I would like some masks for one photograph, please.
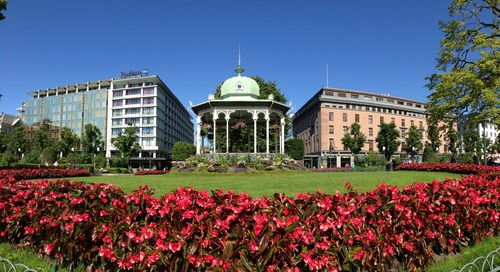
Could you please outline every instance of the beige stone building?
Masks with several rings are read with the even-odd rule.
[[[353,123],[359,123],[362,131],[368,139],[360,154],[366,154],[371,151],[378,152],[377,145],[375,140],[379,131],[379,126],[382,122],[387,123],[395,123],[401,134],[400,140],[402,144],[399,146],[397,155],[405,153],[405,139],[409,130],[412,125],[416,126],[423,134],[423,143],[427,142],[427,126],[425,110],[426,106],[424,102],[391,96],[387,94],[379,94],[325,87],[319,91],[302,107],[298,110],[293,119],[293,136],[304,140],[305,152],[305,163],[310,167],[340,167],[351,162],[353,158],[352,154],[342,143],[341,139]],[[447,145],[442,145],[437,152],[447,152]],[[424,150],[419,150],[420,154]]]

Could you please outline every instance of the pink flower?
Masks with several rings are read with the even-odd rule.
[[[48,243],[50,244],[46,244],[44,248],[44,251],[46,255],[50,255],[55,248],[55,246],[56,245],[52,244]]]

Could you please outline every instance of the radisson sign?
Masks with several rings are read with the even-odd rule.
[[[144,70],[139,70],[135,71],[131,70],[128,72],[121,72],[121,79],[132,77],[137,77],[148,76],[149,70],[147,69],[142,69]]]

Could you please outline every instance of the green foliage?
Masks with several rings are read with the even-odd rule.
[[[110,166],[113,167],[122,167],[126,168],[128,165],[128,160],[125,158],[120,157],[118,156],[114,156],[116,157],[112,157],[110,161]],[[111,171],[110,172],[111,174]]]
[[[17,161],[16,157],[12,155],[9,153],[2,153],[4,154],[0,154],[0,165],[5,166],[9,166]]]
[[[8,148],[9,142],[9,136],[7,135],[7,131],[3,128],[1,128],[0,131],[0,154],[6,152]]]
[[[303,140],[298,138],[294,138],[289,140],[285,142],[285,148],[289,156],[296,160],[300,160],[303,159],[304,155],[304,144]]]
[[[27,153],[26,152],[24,156],[21,160],[22,163],[25,163],[38,164],[42,163],[42,159],[41,157],[42,151],[35,149],[31,151]],[[54,161],[52,161],[48,163],[52,163]]]
[[[141,149],[141,147],[137,141],[138,137],[136,134],[136,127],[129,124],[129,126],[125,128],[125,130],[119,133],[116,137],[111,139],[112,144],[119,152],[121,156],[126,159],[128,165],[128,159],[134,155],[136,155]],[[89,148],[93,148],[95,147],[86,146]]]
[[[458,143],[458,135],[456,131],[453,126],[454,124],[453,120],[449,120],[447,125],[446,128],[446,140],[448,141],[448,145],[449,149],[452,153],[452,154],[456,154],[457,153]]]
[[[67,127],[63,127],[61,130],[61,139],[56,142],[57,150],[63,153],[63,156],[68,156],[68,154],[70,154],[72,148],[74,149],[78,149],[79,143],[79,139],[77,135],[71,129]]]
[[[423,152],[423,157],[422,161],[424,162],[433,163],[438,161],[438,159],[434,150],[436,150],[431,146],[433,145],[426,145]]]
[[[379,155],[372,151],[369,151],[367,155],[363,157],[363,160],[359,160],[359,162],[357,165],[364,165],[369,167],[372,166],[384,166],[386,161],[384,158],[379,156]],[[358,156],[357,156],[354,158],[358,158]]]
[[[101,130],[100,132],[99,128],[92,124],[86,124],[84,128],[83,141],[82,139],[83,146],[83,150],[91,155],[95,155],[104,150],[104,145]],[[135,133],[135,127],[133,127],[133,132],[125,130],[125,135],[120,133],[120,135],[125,136],[126,139],[120,139],[119,142],[122,142],[118,145],[125,145],[122,147],[126,148],[129,144],[132,149],[131,151],[132,155],[135,152],[140,151],[133,148],[137,148],[131,143],[129,138],[132,138]],[[130,158],[130,155],[126,156]],[[120,151],[122,150],[117,147]]]
[[[52,139],[50,139],[48,132],[47,126],[43,124],[39,126],[39,128],[34,135],[32,144],[31,145],[31,149],[34,150],[42,152],[45,148],[52,145]]]
[[[429,82],[427,86],[432,92],[430,96],[427,111],[431,120],[442,120],[450,114],[457,116],[468,114],[472,122],[476,124],[486,119],[492,119],[494,124],[500,124],[500,103],[498,91],[500,84],[499,76],[500,66],[500,26],[498,1],[480,0],[454,0],[450,6],[449,11],[451,19],[445,22],[440,22],[440,27],[444,34],[439,51],[436,68],[441,72],[432,75],[428,78]]]
[[[179,141],[174,144],[172,150],[172,156],[173,160],[178,161],[183,161],[187,159],[196,153],[196,147],[192,144],[186,143],[188,142]]]
[[[7,10],[7,0],[0,0],[0,20],[4,20],[6,18],[1,11],[3,10]]]
[[[431,145],[432,150],[436,150],[442,144],[441,137],[441,130],[437,124],[438,123],[429,122],[428,125],[427,133],[427,137],[430,142],[430,147]]]
[[[24,128],[22,126],[18,126],[14,131],[10,138],[9,150],[11,154],[16,155],[16,157],[20,158],[21,154],[20,155],[19,149],[21,149],[21,153],[28,151],[27,146],[28,148],[26,136],[24,132]]]
[[[417,126],[411,125],[407,137],[405,140],[405,149],[407,153],[413,156],[417,155],[418,154],[418,150],[420,150],[424,147],[422,142],[423,138],[422,132],[415,127]]]
[[[97,169],[103,168],[106,167],[106,163],[107,163],[105,156],[100,154],[101,155],[96,155],[96,156],[92,158],[92,163],[94,163]]]
[[[400,144],[399,140],[400,135],[399,131],[394,123],[381,123],[379,132],[376,138],[377,146],[379,152],[383,154],[386,160],[390,160],[392,155],[396,152]]]
[[[49,146],[45,148],[41,154],[41,160],[39,160],[39,163],[47,161],[55,162],[57,159],[58,152],[56,150],[53,146]]]
[[[361,150],[366,142],[366,136],[361,132],[360,125],[359,123],[353,123],[350,128],[349,131],[351,133],[346,133],[342,139],[341,140],[343,145],[347,147],[354,154],[358,154]]]

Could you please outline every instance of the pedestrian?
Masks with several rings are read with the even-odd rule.
[[[494,166],[500,166],[500,155],[496,149],[495,148],[493,156],[493,160]]]
[[[479,158],[476,152],[474,152],[473,155],[473,161],[475,165],[478,165],[479,163]]]

